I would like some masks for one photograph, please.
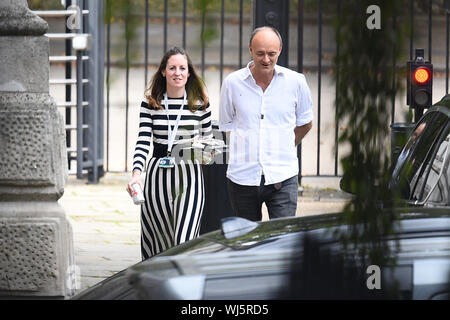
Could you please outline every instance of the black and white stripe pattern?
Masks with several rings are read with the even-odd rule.
[[[144,193],[145,202],[141,207],[141,246],[142,258],[145,259],[198,236],[200,225],[200,221],[204,205],[204,182],[201,167],[198,161],[187,160],[179,162],[174,168],[168,169],[158,168],[159,160],[155,155],[148,162]],[[154,146],[168,145],[168,114],[171,127],[175,125],[177,115],[180,110],[182,99],[169,99],[169,110],[156,110],[143,101],[141,105],[139,134],[135,149],[133,170],[144,171],[153,137]],[[209,105],[206,110],[200,109],[194,112],[188,110],[187,101],[181,112],[181,117],[174,146],[179,143],[191,143],[195,136],[212,137],[211,116]]]
[[[200,165],[185,164],[181,163],[172,169],[158,169],[158,158],[152,158],[149,163],[149,169],[146,178],[145,189],[144,193],[146,200],[141,209],[141,224],[142,228],[141,241],[141,250],[143,259],[145,259],[198,236],[199,232],[201,215],[204,207],[204,182]]]
[[[169,99],[168,110],[156,110],[150,106],[145,102],[141,102],[139,132],[133,160],[133,170],[144,171],[146,160],[150,150],[152,134],[154,144],[168,145],[168,122],[167,118],[169,115],[169,121],[172,128],[174,127],[179,110],[182,102],[182,99]],[[195,136],[199,135],[205,138],[212,137],[211,116],[210,108],[208,103],[206,110],[200,109],[192,113],[187,106],[187,100],[181,112],[181,117],[174,143],[174,146],[179,143],[191,143]]]

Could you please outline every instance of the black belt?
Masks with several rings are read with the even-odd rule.
[[[153,142],[153,152],[152,157],[157,158],[162,158],[167,156],[168,146],[167,144],[161,144]],[[194,151],[191,147],[191,149],[186,149],[182,150],[181,148],[180,152],[175,155],[171,155],[177,158],[183,158],[184,154],[184,152],[191,152],[190,160],[194,158]],[[190,142],[185,144],[187,148],[191,146]]]

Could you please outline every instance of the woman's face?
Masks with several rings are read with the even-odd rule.
[[[173,89],[184,89],[189,76],[190,75],[188,69],[188,64],[187,60],[185,56],[181,54],[177,54],[171,56],[168,60],[165,70],[162,71],[162,75],[166,78],[167,88],[168,90]]]

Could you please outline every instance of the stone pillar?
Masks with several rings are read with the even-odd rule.
[[[0,5],[0,297],[44,297],[63,298],[74,294],[71,284],[72,274],[68,271],[74,269],[72,230],[64,211],[57,201],[63,193],[67,175],[67,160],[63,120],[53,99],[49,94],[49,40],[44,34],[48,29],[47,23],[29,10],[26,0],[1,0]]]

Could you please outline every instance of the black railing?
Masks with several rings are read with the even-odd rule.
[[[217,70],[217,78],[206,80],[207,87],[213,81],[222,83],[226,73],[240,68],[245,64],[244,57],[246,53],[245,34],[249,34],[253,28],[252,23],[252,0],[220,1],[214,9],[202,13],[192,11],[192,1],[185,0],[179,3],[180,8],[175,13],[168,8],[174,4],[164,0],[160,12],[149,12],[151,0],[142,0],[142,6],[145,12],[138,17],[144,20],[143,27],[144,61],[130,63],[128,49],[126,53],[125,75],[126,79],[125,110],[126,131],[124,156],[114,153],[114,157],[125,157],[124,171],[129,171],[129,141],[134,141],[135,137],[128,137],[129,89],[130,68],[140,66],[145,69],[144,84],[149,82],[149,68],[158,64],[163,53],[178,35],[170,34],[169,29],[171,19],[177,18],[181,27],[181,38],[178,44],[186,48],[197,67],[203,76],[212,67]],[[301,176],[338,177],[341,173],[339,165],[340,149],[338,144],[339,124],[335,119],[331,134],[323,130],[324,116],[336,115],[338,106],[329,100],[331,96],[338,102],[335,85],[324,87],[324,82],[332,71],[332,57],[339,52],[339,43],[332,43],[330,33],[324,33],[325,28],[331,31],[330,22],[335,14],[339,14],[342,0],[319,0],[314,4],[302,0],[290,1],[290,32],[296,33],[296,41],[289,41],[289,48],[282,48],[290,51],[288,67],[305,73],[314,97],[315,117],[313,128],[314,146],[310,141],[307,148],[304,142],[297,152],[302,159]],[[425,1],[425,9],[417,6],[418,1],[410,0],[409,5],[410,32],[409,37],[409,53],[410,59],[416,46],[415,33],[421,31],[414,23],[420,20],[421,25],[426,21],[428,32],[418,42],[427,44],[428,60],[435,59],[435,70],[439,75],[445,73],[445,91],[436,80],[434,90],[448,94],[449,80],[449,12],[450,0]],[[215,16],[218,31],[216,39],[209,44],[202,40],[198,46],[191,41],[195,24],[200,25],[200,31],[204,32],[206,17]],[[110,147],[109,127],[110,107],[110,89],[107,85],[106,104],[106,168],[109,172]],[[445,43],[445,51],[441,46],[433,52],[433,30],[437,28],[445,29],[441,43]],[[110,68],[116,66],[110,56],[111,28],[107,25],[107,58],[106,73],[109,80]],[[156,39],[152,39],[150,19],[161,21],[158,28],[162,33],[162,43],[158,43]],[[391,122],[394,123],[396,115],[401,111],[396,110],[396,102],[407,100],[401,96],[392,96]],[[312,159],[313,147],[315,151],[315,166],[314,170],[304,168],[307,159]],[[396,69],[406,67],[406,61],[393,61],[392,67]],[[154,47],[161,48],[159,57],[151,56],[149,52]],[[226,52],[230,56],[235,49],[238,54],[234,59],[227,59]],[[324,169],[320,166],[327,162],[331,163],[332,168]],[[233,4],[235,9],[232,15],[226,8]],[[229,36],[232,31],[236,29],[238,34]],[[339,82],[339,74],[335,74],[334,79]],[[330,104],[337,109],[328,111]],[[393,24],[394,29],[398,22],[394,19]],[[317,38],[313,38],[312,34],[317,32]],[[437,101],[440,95],[434,95]],[[441,62],[445,55],[445,63]],[[440,36],[439,31],[434,37]],[[317,82],[311,82],[317,77]],[[323,149],[324,144],[329,149]]]

